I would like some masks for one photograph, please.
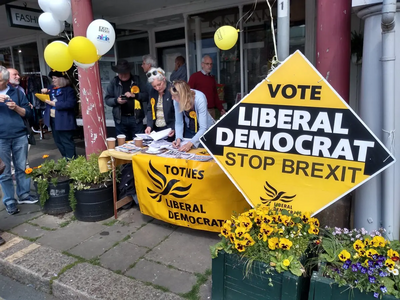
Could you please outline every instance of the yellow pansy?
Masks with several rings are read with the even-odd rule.
[[[372,243],[371,241],[373,247],[383,247],[387,244],[386,243],[385,239],[381,236],[376,236],[372,239]]]
[[[345,261],[351,257],[350,253],[346,250],[342,250],[339,254],[338,256],[340,260],[344,262]]]
[[[249,233],[246,233],[243,238],[244,238],[245,243],[246,241],[246,246],[251,246],[255,244],[255,241],[254,240]]]
[[[395,262],[393,260],[389,259],[388,259],[385,261],[385,265],[390,269],[388,270],[393,270],[395,266]]]
[[[252,227],[252,222],[250,218],[244,215],[240,215],[238,218],[238,223],[239,221],[240,226],[244,227],[248,232]]]
[[[304,223],[308,223],[310,219],[310,213],[308,212],[306,212],[302,214],[301,218]]]
[[[319,228],[314,226],[313,223],[310,222],[311,225],[308,231],[309,234],[313,234],[317,235],[319,232]]]
[[[356,242],[354,242],[353,247],[356,251],[360,251],[361,250],[365,248],[363,247],[365,247],[363,242],[360,240],[356,240]]]
[[[274,228],[271,227],[267,224],[263,223],[261,226],[260,231],[261,232],[267,236],[271,235],[273,233],[274,229]]]
[[[374,249],[369,249],[366,251],[366,255],[371,258],[374,257],[372,256],[379,253]]]
[[[291,240],[285,238],[281,238],[279,241],[279,248],[280,248],[284,250],[289,250],[292,246],[293,245],[292,241],[289,241]]]
[[[235,248],[240,252],[244,252],[245,250],[245,243],[247,242],[243,241],[237,240],[235,242]]]
[[[279,239],[276,237],[274,237],[268,240],[268,245],[269,249],[274,250],[278,247],[279,247]]]
[[[316,227],[320,227],[320,223],[318,219],[316,218],[310,218],[309,223],[314,225]]]
[[[225,237],[227,238],[231,232],[231,228],[228,224],[224,223],[223,227],[221,229],[221,234]]]
[[[387,256],[390,258],[397,257],[395,258],[399,259],[399,254],[398,252],[391,249],[387,251]]]
[[[246,228],[240,226],[236,228],[235,233],[236,237],[238,238],[242,238],[247,231]]]

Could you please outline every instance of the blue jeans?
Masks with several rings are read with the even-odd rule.
[[[135,116],[121,116],[121,122],[118,124],[116,121],[115,124],[116,135],[122,134],[126,135],[126,141],[134,140],[135,134],[142,133],[144,132],[144,128],[142,120],[138,123],[137,124]]]
[[[3,203],[7,206],[12,203],[16,203],[14,187],[11,172],[11,160],[12,158],[15,170],[16,187],[17,197],[21,200],[29,198],[31,179],[26,177],[25,170],[28,151],[28,141],[26,135],[11,139],[0,139],[0,157],[6,165],[5,171],[0,176],[0,182],[3,194]]]

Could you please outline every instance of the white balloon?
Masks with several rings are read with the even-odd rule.
[[[90,68],[90,67],[94,66],[95,62],[90,64],[83,64],[78,62],[74,60],[74,64],[78,67],[80,67],[84,69]]]
[[[50,4],[49,5],[50,10],[55,18],[56,18],[61,21],[66,21],[71,13],[71,5],[69,1],[65,0],[51,0]]]
[[[39,7],[45,12],[50,12],[50,8],[49,7],[50,1],[48,0],[38,0]]]
[[[115,41],[115,31],[112,25],[108,21],[101,19],[93,20],[89,25],[87,29],[86,36],[95,46],[99,55],[103,55],[107,53],[113,46]]]
[[[40,28],[46,33],[53,36],[57,35],[64,30],[65,26],[64,22],[62,22],[54,18],[54,16],[49,12],[45,12],[40,15],[38,20]]]
[[[73,21],[72,15],[72,11],[71,11],[68,18],[67,18],[66,22],[72,25]]]

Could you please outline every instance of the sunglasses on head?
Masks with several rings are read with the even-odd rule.
[[[162,74],[162,73],[156,70],[155,70],[151,72],[147,72],[146,75],[149,79],[151,76],[156,76],[158,72],[159,73]]]
[[[173,81],[171,82],[172,84],[171,89],[173,93],[178,93],[177,88],[176,90],[175,83],[177,82]]]

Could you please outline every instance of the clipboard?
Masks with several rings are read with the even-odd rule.
[[[44,94],[36,93],[35,96],[36,97],[40,100],[44,102],[47,100],[50,100],[50,96],[48,94]]]

